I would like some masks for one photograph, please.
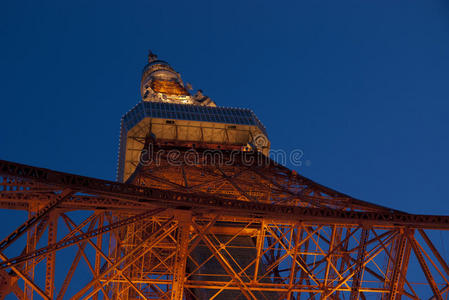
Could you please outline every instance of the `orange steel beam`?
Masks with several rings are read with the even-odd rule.
[[[398,290],[401,288],[399,285],[400,278],[401,274],[402,264],[404,263],[404,259],[407,240],[405,234],[406,233],[400,235],[402,236],[399,238],[397,248],[392,277],[391,280],[390,284],[391,288],[389,298],[391,300],[393,300],[397,298],[400,291]]]
[[[0,264],[1,269],[10,267],[14,265],[18,264],[24,261],[35,258],[39,256],[46,255],[53,252],[70,246],[74,244],[77,244],[83,241],[110,231],[133,223],[137,221],[142,220],[154,215],[161,213],[165,209],[159,208],[149,211],[121,220],[82,234],[70,236],[56,243],[50,244],[46,247],[41,248],[25,254],[21,256],[7,260],[1,263]],[[76,232],[73,229],[71,232],[72,233]]]
[[[64,189],[61,194],[56,196],[55,199],[50,201],[45,207],[40,210],[34,215],[28,219],[25,223],[20,226],[7,237],[0,242],[0,251],[4,250],[7,247],[25,233],[33,226],[44,217],[61,202],[65,200],[72,195],[73,191],[69,189]]]
[[[254,299],[255,297],[253,293],[248,287],[226,258],[220,251],[221,249],[217,248],[208,237],[196,228],[194,224],[194,228],[198,231],[197,232],[200,237],[206,244],[212,253],[217,259],[225,271],[232,277],[235,282],[239,287],[243,295],[248,299]]]
[[[49,297],[53,299],[54,291],[55,266],[56,252],[50,252],[46,255],[47,259],[46,267],[45,286],[45,290]],[[58,223],[58,214],[50,213],[48,225],[48,244],[52,244],[56,242]]]
[[[446,261],[437,250],[433,243],[431,241],[428,236],[422,229],[418,229],[418,231],[423,238],[425,242],[431,250],[444,270],[447,276],[449,276],[449,267]]]
[[[415,238],[410,233],[406,235],[408,239],[416,256],[428,282],[433,292],[435,297],[439,300],[443,300],[440,290],[439,290],[434,278],[422,254],[421,250],[418,245]]]
[[[103,236],[104,235],[101,235],[97,236],[96,250],[95,256],[94,275],[96,277],[100,275],[100,270],[101,258],[100,251],[97,250],[102,248]],[[104,217],[103,215],[100,215],[99,220],[98,227],[103,227]],[[98,295],[94,295],[93,300],[98,300]],[[105,296],[107,296],[106,292],[105,294],[104,292]]]
[[[117,269],[120,265],[128,259],[132,257],[133,261],[137,259],[152,247],[154,246],[174,230],[175,230],[177,226],[172,224],[172,218],[167,221],[164,224],[158,231],[156,231],[143,240],[130,252],[126,255],[122,257],[113,264],[106,269],[100,276],[96,277],[88,284],[81,289],[72,299],[79,299],[102,279],[113,271]],[[151,246],[143,251],[143,253],[138,253],[141,251],[143,244],[148,241],[151,241]],[[84,298],[88,298],[95,294],[99,289],[98,285]],[[105,282],[101,282],[101,286],[103,286],[114,278],[114,276],[108,278]],[[118,274],[122,274],[122,270],[118,270]],[[166,228],[168,225],[171,227]]]
[[[176,256],[174,266],[172,289],[171,299],[176,300],[183,300],[186,269],[187,262],[188,248],[190,238],[191,216],[189,211],[187,214],[181,214],[178,219],[178,240],[176,252]]]
[[[372,251],[366,252],[365,261],[361,264],[357,262],[354,263],[348,268],[349,274],[346,276],[341,280],[339,282],[330,292],[326,293],[327,298],[328,297],[330,296],[336,291],[344,284],[355,275],[356,275],[359,270],[363,268],[366,264],[375,258],[382,250],[382,246],[378,245],[371,250]],[[394,240],[394,234],[393,236],[388,236],[383,242],[386,246]]]
[[[357,260],[356,259],[357,267],[361,269],[360,270],[353,278],[352,288],[350,298],[352,300],[357,300],[359,297],[361,282],[363,279],[363,274],[365,267],[363,263],[364,259],[364,256],[366,252],[367,241],[369,236],[370,231],[366,228],[362,228],[361,236],[359,242],[359,247],[358,251]]]
[[[85,253],[84,248],[78,242],[78,251],[79,249],[81,255],[84,259],[89,269],[94,276],[95,276],[96,273],[89,260],[89,259]],[[65,217],[64,220],[66,224],[66,225],[71,232],[77,232],[77,231],[82,233],[78,226],[74,226],[76,225],[67,217]],[[109,300],[109,298],[103,287],[100,287],[102,290],[106,299]],[[91,242],[88,238],[86,241]],[[95,222],[93,222],[92,225],[95,225]],[[95,252],[98,253],[98,251]]]
[[[260,281],[245,283],[250,291],[289,291],[294,292],[303,291],[308,291],[312,293],[323,293],[324,289],[322,284],[324,281],[324,277],[314,277],[318,283],[315,287],[308,284],[309,288],[303,285],[299,286],[296,285],[292,286],[286,282],[281,284],[267,284]],[[300,250],[295,255],[295,249],[299,249],[298,245],[303,241],[294,243],[291,237],[292,230],[297,230],[296,225],[291,225],[288,230],[283,230],[278,233],[274,233],[273,230],[280,230],[279,225],[273,224],[271,228],[266,236],[272,238],[277,244],[276,248],[289,253],[293,256],[302,255]],[[394,240],[396,241],[400,238],[400,234],[393,235],[397,230],[392,231],[387,231],[366,242],[366,246],[377,244],[376,247],[366,253],[377,253],[380,250],[386,251],[386,245]],[[185,283],[185,287],[190,288],[198,288],[206,286],[210,284],[208,288],[212,289],[218,286],[211,281],[203,281],[201,284],[194,280],[188,279]],[[347,269],[342,271],[342,274],[346,272],[353,272],[348,275],[355,276],[360,270],[357,258],[349,257],[354,262]],[[329,250],[321,249],[320,252],[324,257],[315,267],[326,266],[327,258],[332,256],[332,246]],[[350,286],[341,285],[335,289],[335,291],[346,292],[351,290],[351,277],[340,278],[339,282],[345,281]],[[370,292],[389,293],[389,289],[371,289],[365,286],[360,286],[359,292]],[[219,289],[231,290],[235,289],[235,282],[223,282],[219,284]],[[315,235],[314,239],[308,238],[318,243],[318,246],[323,247],[318,240],[320,238],[320,231],[311,231],[309,228],[309,235]],[[357,254],[362,247],[359,245],[349,250],[349,253]],[[201,236],[210,235],[209,239],[213,238],[213,232],[200,228],[204,232]],[[225,248],[220,248],[222,253],[226,255],[229,263],[232,260]],[[235,274],[244,280],[243,273],[235,269]],[[117,280],[125,280],[116,276],[108,282],[120,282]],[[282,265],[282,258],[272,263],[278,265]],[[129,280],[135,284],[140,281],[130,277]],[[330,286],[331,291],[336,287],[332,283]],[[242,271],[248,268],[248,266],[242,265]],[[146,282],[151,282],[157,283],[157,281],[151,281],[149,278]],[[344,240],[335,245],[337,248]],[[101,286],[104,287],[107,294],[106,284]],[[107,281],[100,280],[101,284]],[[91,244],[95,245],[95,243],[89,240]],[[330,244],[330,239],[325,242]],[[310,261],[305,263],[310,265]],[[249,263],[254,265],[254,262]],[[208,227],[212,230],[214,228]]]
[[[51,299],[40,287],[35,284],[33,280],[29,278],[26,274],[22,273],[22,271],[12,266],[11,268],[14,272],[16,274],[23,280],[24,280],[25,284],[29,286],[34,290],[43,298],[46,300],[50,300]],[[0,253],[0,258],[3,260],[7,260],[7,258],[4,254]]]
[[[79,248],[74,258],[61,287],[57,296],[56,299],[59,300],[63,299],[68,287],[80,260],[82,255],[82,251],[83,251],[87,244],[87,240],[86,240],[81,243]],[[91,216],[96,218],[90,218],[87,220],[91,220],[87,231],[91,231],[94,227],[97,221],[96,215]],[[74,231],[73,229],[72,232]]]
[[[228,297],[233,292],[248,298],[263,298],[298,299],[302,296],[336,299],[347,296],[364,299],[373,293],[383,294],[383,298],[397,299],[402,295],[416,300],[419,293],[406,278],[411,247],[437,300],[449,291],[449,267],[422,229],[449,229],[449,217],[407,214],[364,202],[321,186],[282,167],[271,165],[250,167],[241,165],[225,166],[140,166],[128,185],[119,183],[0,161],[0,203],[5,203],[6,207],[25,207],[37,212],[3,241],[4,249],[17,241],[20,235],[27,233],[37,242],[45,230],[48,216],[60,215],[67,225],[70,233],[58,241],[50,224],[47,245],[37,249],[31,248],[17,256],[0,263],[0,267],[12,270],[36,293],[47,299],[53,299],[55,266],[52,261],[56,251],[76,244],[78,250],[56,298],[63,298],[82,256],[94,278],[76,293],[75,298],[103,298],[116,300],[130,298],[198,298],[198,290],[209,290],[212,297]],[[45,292],[29,277],[23,276],[45,258],[49,257]],[[74,208],[95,212],[76,225],[67,215]],[[413,229],[418,229],[425,243],[421,245],[413,235]],[[88,257],[87,244],[95,251],[93,257]],[[204,268],[213,261],[217,262],[216,269]],[[104,238],[109,238],[107,250],[103,250]],[[198,255],[202,251],[210,251],[207,255]],[[383,269],[387,260],[393,263]],[[426,253],[425,244],[431,251]]]
[[[268,218],[278,220],[302,221],[325,224],[359,224],[393,226],[406,226],[412,228],[436,229],[449,230],[449,216],[425,215],[418,215],[394,212],[372,211],[347,211],[324,208],[300,207],[243,201],[209,196],[203,193],[186,193],[163,190],[91,178],[13,163],[0,160],[0,174],[11,176],[16,176],[61,188],[71,189],[65,193],[81,192],[95,194],[102,197],[111,196],[139,204],[153,205],[176,209],[181,208],[195,209],[200,212],[216,212],[223,215],[238,216],[244,216],[256,218]],[[21,226],[10,236],[0,243],[0,249],[9,244],[26,227]],[[58,199],[49,204],[50,208],[55,207],[62,199]],[[49,209],[45,208],[42,213]],[[67,194],[64,199],[68,198]]]

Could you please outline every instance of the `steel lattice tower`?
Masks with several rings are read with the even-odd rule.
[[[27,211],[28,219],[0,242],[0,298],[15,296],[19,299],[337,299],[443,299],[449,295],[449,266],[432,241],[434,235],[449,230],[449,216],[414,215],[359,200],[321,185],[269,159],[270,143],[265,129],[252,110],[219,107],[199,90],[194,96],[173,68],[150,52],[149,61],[143,70],[141,87],[142,101],[122,117],[117,182],[108,181],[49,170],[0,160],[0,208]]]

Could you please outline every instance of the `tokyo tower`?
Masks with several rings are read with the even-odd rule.
[[[254,112],[248,109],[219,106],[200,90],[194,93],[173,67],[150,52],[141,79],[141,101],[122,117],[116,182],[66,173],[0,160],[0,209],[26,211],[28,215],[21,225],[0,240],[0,299],[223,299],[447,299],[449,295],[449,265],[434,243],[435,236],[449,229],[449,216],[423,215],[410,214],[360,200],[321,185],[269,158],[270,142],[267,131]]]

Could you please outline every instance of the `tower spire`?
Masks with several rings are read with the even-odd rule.
[[[157,55],[155,54],[150,50],[148,50],[148,62],[150,63],[157,60]]]
[[[216,106],[216,104],[208,97],[202,94],[201,92],[194,95],[190,95],[191,85],[185,86],[181,78],[181,75],[174,70],[168,63],[157,58],[159,57],[150,50],[148,52],[148,62],[143,71],[141,82],[141,93],[143,101],[161,102],[196,105],[205,106]]]

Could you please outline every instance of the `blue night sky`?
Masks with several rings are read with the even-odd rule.
[[[252,108],[268,129],[273,149],[302,149],[307,164],[295,169],[318,182],[358,198],[414,213],[434,213],[449,214],[447,199],[449,160],[448,120],[449,104],[449,4],[444,1],[360,1],[312,1],[278,2],[275,6],[273,1],[200,2],[152,1],[103,2],[81,1],[3,1],[0,5],[0,73],[1,117],[0,158],[53,169],[106,179],[115,179],[120,117],[140,100],[140,76],[149,48],[171,64],[196,89],[203,89],[218,105]]]
[[[0,73],[1,117],[0,158],[57,170],[112,180],[115,174],[121,116],[139,101],[140,76],[149,48],[171,64],[196,89],[203,89],[218,105],[253,109],[268,129],[273,149],[301,149],[304,153],[304,165],[295,169],[318,182],[358,198],[414,213],[449,214],[447,199],[449,160],[448,120],[449,104],[449,4],[444,1],[359,1],[306,1],[285,2],[261,1],[212,2],[140,1],[72,1],[3,1],[0,5]]]

